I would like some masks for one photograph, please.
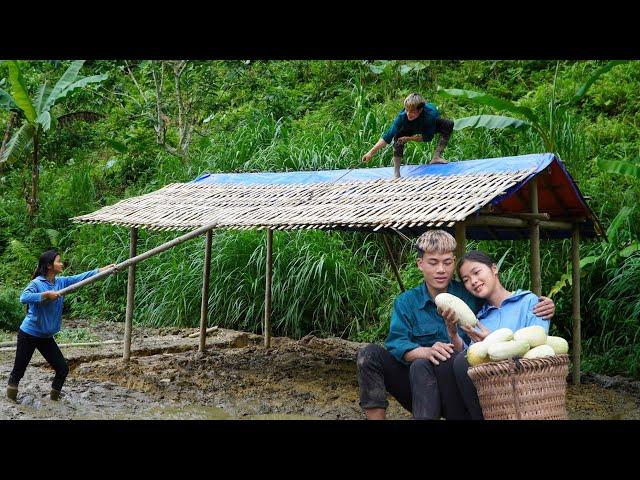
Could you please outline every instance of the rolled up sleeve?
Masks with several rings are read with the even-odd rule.
[[[388,351],[401,363],[407,365],[410,364],[403,359],[405,353],[420,346],[420,345],[410,340],[410,323],[405,311],[398,304],[397,298],[393,307],[390,328],[390,333],[385,341],[385,345]]]

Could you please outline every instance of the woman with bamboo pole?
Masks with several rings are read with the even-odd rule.
[[[58,400],[64,382],[69,371],[67,363],[53,337],[60,330],[64,298],[57,293],[62,289],[114,266],[113,264],[72,276],[58,276],[62,271],[64,266],[56,250],[48,250],[41,255],[36,269],[30,282],[20,296],[20,302],[27,305],[27,313],[18,331],[16,355],[13,369],[9,377],[7,388],[7,396],[12,400],[17,400],[18,385],[24,374],[34,352],[36,348],[55,371],[50,397],[53,400]]]

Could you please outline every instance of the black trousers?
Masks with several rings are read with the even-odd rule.
[[[68,364],[58,346],[53,338],[42,338],[31,335],[19,330],[17,337],[17,347],[14,365],[8,381],[10,385],[17,386],[22,378],[36,348],[40,352],[45,359],[55,369],[55,376],[52,383],[52,388],[56,390],[60,391],[69,372]]]
[[[360,405],[363,409],[388,407],[387,393],[391,394],[404,408],[412,413],[415,419],[438,419],[442,416],[447,419],[456,420],[483,418],[474,385],[466,373],[468,365],[464,354],[454,353],[451,358],[437,365],[425,359],[416,360],[408,366],[396,360],[384,347],[372,343],[359,351],[357,356],[358,380],[360,387]],[[456,365],[459,370],[457,376],[455,371]]]
[[[453,132],[454,122],[448,119],[442,118],[436,119],[435,132],[440,134],[441,139],[446,139],[447,142]],[[399,138],[407,136],[412,136],[416,134],[416,132],[404,131],[400,131],[395,135],[394,140],[393,146],[394,156],[403,157],[403,154],[405,145],[394,142]]]

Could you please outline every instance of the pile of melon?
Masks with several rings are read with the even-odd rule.
[[[564,338],[555,336],[548,336],[542,326],[536,325],[519,329],[515,333],[507,328],[501,328],[489,334],[483,341],[472,344],[467,351],[467,360],[470,366],[476,366],[487,362],[507,360],[513,357],[538,358],[568,353],[568,343]]]

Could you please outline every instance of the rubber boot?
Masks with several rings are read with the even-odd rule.
[[[400,178],[400,167],[401,165],[402,157],[395,156],[393,157],[394,171],[394,178]]]
[[[16,401],[17,399],[18,387],[16,386],[11,385],[7,385],[6,394],[7,392],[7,397],[13,401]]]
[[[57,390],[52,388],[50,394],[50,398],[51,400],[58,401],[60,397],[60,390]]]

